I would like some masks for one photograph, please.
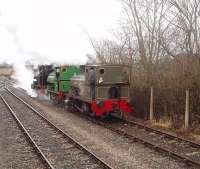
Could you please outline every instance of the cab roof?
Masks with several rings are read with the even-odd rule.
[[[129,65],[125,65],[115,64],[94,64],[92,65],[84,65],[87,67],[95,67],[108,66],[113,66],[126,67],[131,67]]]

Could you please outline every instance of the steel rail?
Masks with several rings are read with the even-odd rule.
[[[157,129],[141,123],[140,122],[132,121],[126,119],[118,118],[121,120],[125,123],[129,124],[133,126],[137,126],[146,130],[147,131],[149,131],[157,134],[162,135],[168,138],[174,139],[184,142],[189,143],[191,145],[195,147],[200,148],[200,144],[194,141],[181,137],[171,133],[166,132],[162,130]]]
[[[37,145],[29,133],[19,119],[16,114],[12,109],[5,99],[1,96],[0,96],[6,106],[10,112],[14,119],[17,123],[18,125],[26,136],[31,144],[32,144],[34,148],[38,153],[42,159],[46,164],[48,168],[53,169],[55,169],[44,154],[43,153]]]
[[[189,165],[197,166],[200,167],[200,162],[195,161],[180,154],[176,153],[172,151],[162,147],[156,144],[150,142],[146,140],[129,134],[124,131],[118,130],[111,127],[107,126],[101,122],[94,119],[92,119],[92,123],[93,122],[106,128],[110,130],[127,138],[132,139],[135,143],[135,141],[140,142],[149,147],[154,149],[155,150],[159,152],[163,152],[170,156],[171,156],[177,159],[181,160],[185,163]],[[121,119],[119,120],[124,120],[124,122],[134,125],[138,125],[139,127],[144,128],[148,131],[156,131],[154,132],[161,135],[165,135],[165,132],[160,131],[162,130],[153,129],[147,126],[137,122],[128,121],[128,120]],[[174,135],[166,133],[166,136],[168,136],[168,138],[172,138],[176,139],[180,141],[184,141],[196,146],[200,146],[199,144],[192,141],[190,141],[180,137],[178,137]],[[16,97],[23,102],[23,100],[17,96],[8,89],[6,88],[8,91]],[[24,104],[25,104],[29,107],[33,107],[24,102]],[[39,111],[38,113],[40,114]],[[44,118],[46,119],[45,116]],[[91,121],[91,118],[90,119]]]
[[[112,128],[113,127],[106,126],[102,124],[100,124],[104,127],[111,130],[112,131],[126,137],[126,138],[133,139],[131,140],[140,142],[146,146],[150,147],[159,152],[163,152],[170,156],[177,158],[175,159],[179,159],[181,160],[185,163],[190,165],[194,165],[195,166],[200,167],[200,162],[195,161],[180,154],[174,152],[170,150],[156,144],[141,138],[135,136],[127,133],[121,130]]]
[[[79,143],[70,136],[64,131],[58,127],[45,117],[38,111],[31,106],[31,105],[26,102],[21,98],[19,97],[10,90],[7,88],[5,88],[7,91],[19,100],[30,109],[35,113],[42,119],[45,121],[51,126],[61,133],[64,137],[68,139],[73,143],[75,143],[75,144],[78,148],[82,150],[89,155],[97,162],[101,164],[105,169],[115,169],[112,167],[99,157],[90,151],[83,145]]]
[[[0,88],[4,88],[5,87],[4,83],[3,85],[0,85]]]
[[[139,142],[149,147],[154,149],[156,151],[161,152],[167,154],[167,155],[183,161],[185,163],[189,165],[200,167],[200,162],[195,161],[187,157],[172,151],[163,147],[159,145],[146,140],[142,138],[137,137],[119,129],[116,129],[110,126],[109,126],[102,122],[90,117],[86,116],[83,116],[88,119],[94,123],[110,130],[113,131],[113,132],[125,137],[126,138],[130,139],[134,142]],[[77,110],[79,110],[78,108]]]

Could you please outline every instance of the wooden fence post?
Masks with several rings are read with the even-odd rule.
[[[186,96],[185,109],[185,129],[187,130],[189,127],[189,90],[190,89],[186,90]]]
[[[154,109],[154,91],[153,87],[151,87],[150,96],[150,120],[151,122],[154,118],[154,111],[153,113]]]

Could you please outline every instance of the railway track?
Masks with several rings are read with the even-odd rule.
[[[96,124],[113,131],[114,132],[124,137],[129,139],[133,142],[139,142],[159,152],[164,153],[168,156],[170,156],[196,168],[200,168],[200,144],[194,142],[178,136],[174,135],[168,133],[148,126],[137,122],[120,119],[110,120],[106,121],[102,121],[98,119],[91,118],[87,116],[83,115],[82,117],[86,118]]]
[[[199,168],[200,168],[200,144],[190,140],[171,134],[161,130],[156,129],[141,123],[127,120],[117,117],[113,116],[112,119],[108,119],[104,120],[97,119],[85,115],[81,115],[81,117],[85,118],[90,121],[94,123],[110,130],[120,135],[133,141],[134,142],[139,142],[159,152],[164,153],[168,156],[170,156],[185,163],[189,166],[193,166]],[[81,109],[77,108],[76,109],[76,110],[81,111]],[[80,116],[80,114],[76,113],[76,114]]]
[[[60,129],[47,119],[43,116],[30,105],[23,100],[7,89],[7,93],[4,93],[3,97],[1,97],[5,104],[12,114],[20,126],[24,131],[28,137],[30,141],[39,154],[42,159],[48,166],[48,168],[54,169],[61,168],[68,168],[73,169],[71,168],[82,169],[112,169],[112,167],[107,164],[81,144],[75,141],[75,140],[62,130]]]
[[[3,84],[0,84],[0,89],[4,88],[4,83],[3,85],[1,85]]]
[[[19,169],[20,168],[24,168],[29,169],[33,168],[42,169],[47,169],[47,166],[44,165],[41,160],[38,156],[34,149],[29,143],[29,141],[25,136],[21,129],[13,118],[13,117],[9,112],[2,99],[0,99],[0,127],[1,125],[0,132],[0,136],[1,134],[0,141],[0,148],[1,146],[0,154],[4,156],[0,160],[0,168],[4,169],[13,168]]]
[[[161,131],[158,132],[151,128],[146,126],[144,128],[140,125],[137,123],[133,123],[129,121],[127,121],[121,120],[123,121],[118,121],[116,125],[116,123],[104,123],[101,125],[105,126],[111,130],[130,139],[140,142],[146,146],[152,148],[157,151],[164,153],[172,157],[182,161],[187,164],[190,165],[200,168],[200,145],[196,143],[194,143],[188,140],[180,138],[180,137],[173,136]]]
[[[199,168],[200,168],[200,144],[194,142],[174,135],[165,132],[160,130],[155,129],[137,122],[134,122],[113,117],[117,119],[107,120],[100,120],[88,117],[87,117],[89,120],[98,125],[100,125],[120,135],[133,141],[134,142],[138,142],[159,152],[164,153],[168,156],[170,156],[185,163],[189,166],[193,166]]]
[[[4,88],[8,85],[12,85],[16,83],[15,82],[11,80],[7,80],[1,81],[0,79],[0,89],[3,88]]]

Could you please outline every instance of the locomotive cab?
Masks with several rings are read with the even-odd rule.
[[[132,109],[129,104],[129,100],[130,96],[129,97],[130,79],[130,69],[128,66],[116,65],[88,65],[85,69],[85,90],[86,88],[89,92],[83,96],[87,96],[91,103],[91,108],[93,113],[94,111],[96,116],[103,116],[112,113],[122,114],[127,112],[128,113],[132,112]]]
[[[118,99],[122,98],[128,101],[129,101],[129,83],[130,70],[128,66],[114,65],[97,65],[95,66],[86,66],[85,73],[86,86],[87,85],[94,85],[95,87],[95,100]],[[89,98],[92,99],[92,97]]]

